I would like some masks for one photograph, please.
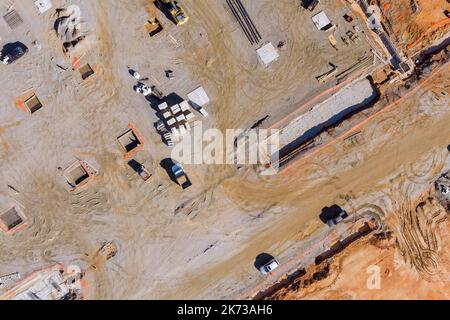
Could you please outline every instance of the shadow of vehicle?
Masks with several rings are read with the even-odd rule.
[[[331,207],[327,207],[327,206],[323,208],[320,215],[319,216],[320,220],[325,224],[327,224],[328,221],[335,218],[339,216],[339,215],[343,210],[341,207],[335,204],[334,203]]]
[[[151,108],[155,111],[156,111],[158,118],[162,121],[166,120],[162,117],[162,114],[158,106],[162,103],[166,102],[169,107],[180,103],[185,100],[184,99],[175,93],[170,93],[169,95],[165,96],[160,99],[156,97],[153,95],[149,95],[145,97],[146,99],[149,103]]]
[[[170,178],[174,183],[178,183],[172,171],[172,166],[174,165],[174,161],[170,158],[165,158],[160,162],[160,166],[165,170]]]
[[[152,175],[150,173],[145,167],[144,165],[140,163],[133,159],[131,159],[128,163],[129,166],[145,181],[146,181],[151,178]]]
[[[170,93],[169,95],[165,96],[164,95],[161,99],[154,96],[155,95],[150,95],[146,96],[146,100],[150,103],[150,105],[154,110],[158,112],[160,111],[158,107],[161,103],[165,102],[170,106],[181,103],[184,99],[175,93]]]
[[[170,13],[169,8],[170,10],[170,5],[165,3],[161,0],[155,0],[154,3],[155,7],[159,9],[164,15],[168,20],[175,24],[176,24],[176,22]]]
[[[135,172],[139,174],[140,172],[141,174],[142,168],[141,170],[142,166],[140,163],[133,159],[131,159],[128,163],[128,164]]]
[[[163,100],[170,106],[172,106],[180,103],[185,100],[177,94],[175,93],[171,93],[165,97],[164,98]]]
[[[447,149],[450,153],[450,143],[447,147]]]
[[[128,68],[128,71],[130,75],[134,77],[134,76],[136,72],[137,71],[131,68]]]
[[[186,183],[185,181],[182,185],[181,183],[181,186],[183,190],[188,188],[193,185],[192,184],[192,183],[189,178],[189,177],[186,176]]]
[[[1,50],[1,57],[3,57],[8,54],[12,51],[17,48],[19,48],[24,49],[22,50],[26,52],[28,51],[28,47],[24,44],[21,42],[17,41],[17,42],[6,43]]]
[[[270,261],[274,259],[275,258],[271,255],[267,253],[260,253],[255,259],[254,263],[254,267],[259,271],[261,267],[268,263]]]

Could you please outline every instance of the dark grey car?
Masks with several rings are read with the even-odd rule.
[[[18,45],[13,48],[9,50],[3,56],[3,51],[2,54],[2,61],[4,65],[10,64],[17,60],[28,52],[28,48],[23,45]]]

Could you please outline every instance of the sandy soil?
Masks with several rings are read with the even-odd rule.
[[[327,270],[325,277],[311,284],[306,282],[308,275],[304,277],[303,283],[299,283],[298,286],[304,285],[301,290],[281,290],[276,297],[286,299],[441,299],[445,300],[449,299],[449,278],[450,274],[448,269],[449,253],[448,247],[449,243],[448,230],[450,224],[447,220],[437,226],[435,231],[439,244],[439,249],[433,252],[438,259],[433,271],[433,276],[419,272],[406,263],[401,254],[395,247],[393,241],[381,241],[373,239],[362,241],[350,248],[327,264],[315,268],[309,274],[314,274],[321,270]],[[379,283],[373,282],[374,269],[379,275]]]
[[[62,53],[60,41],[53,30],[53,10],[39,16],[33,4],[16,1],[14,5],[26,22],[12,32],[1,19],[0,34],[2,42],[23,41],[31,51],[13,65],[1,66],[0,151],[0,204],[18,205],[23,209],[28,227],[13,235],[0,234],[0,275],[18,271],[25,274],[55,263],[89,266],[93,254],[104,241],[114,241],[118,248],[117,256],[87,274],[90,291],[87,298],[204,298],[247,297],[248,289],[271,280],[261,276],[252,264],[260,252],[271,252],[283,263],[295,255],[289,248],[315,231],[325,231],[318,218],[321,208],[336,203],[354,213],[376,203],[382,212],[386,210],[386,199],[394,186],[385,177],[397,176],[416,183],[419,191],[448,164],[448,98],[437,99],[429,90],[420,90],[409,99],[366,125],[363,141],[351,146],[339,143],[300,163],[282,176],[261,178],[252,170],[237,171],[233,166],[185,166],[194,186],[183,191],[171,181],[159,162],[171,154],[154,129],[155,111],[143,97],[135,93],[127,67],[136,69],[165,91],[182,96],[202,84],[212,99],[204,127],[246,128],[267,114],[279,115],[288,112],[296,102],[323,88],[314,78],[328,69],[328,61],[348,68],[370,48],[366,43],[341,48],[338,53],[330,46],[326,37],[310,23],[309,12],[302,11],[295,0],[245,2],[265,41],[286,41],[286,50],[280,51],[280,60],[265,70],[222,1],[182,1],[191,19],[187,25],[178,27],[165,20],[165,31],[150,39],[144,29],[147,1],[54,1],[54,8],[77,4],[91,34],[81,48],[68,57]],[[154,175],[146,184],[128,167],[116,139],[127,127],[132,122],[142,134],[145,144],[136,156]],[[100,172],[85,188],[69,194],[59,168],[70,166],[78,157],[87,161]],[[16,107],[16,98],[32,88],[43,104],[43,108],[31,115]],[[84,81],[70,67],[77,56],[92,66],[96,74]],[[346,10],[340,2],[323,0],[331,18],[337,21]],[[448,92],[445,75],[446,68],[436,75],[431,85]],[[167,68],[174,70],[176,78],[170,81],[163,74]],[[343,34],[349,28],[341,21]]]
[[[392,28],[393,36],[404,50],[410,54],[417,52],[433,43],[437,39],[441,38],[448,33],[450,25],[450,19],[446,18],[444,11],[450,9],[450,4],[445,0],[415,0],[420,9],[415,14],[411,6],[411,1],[405,0],[394,1],[384,0],[380,0],[379,3],[384,16]]]

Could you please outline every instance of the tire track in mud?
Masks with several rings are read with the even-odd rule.
[[[392,178],[386,180],[383,195],[379,197],[384,201],[384,211],[389,213],[386,227],[394,232],[397,247],[405,262],[422,277],[430,281],[436,280],[443,275],[439,257],[439,237],[436,230],[438,225],[446,219],[448,213],[439,203],[435,196],[433,181],[448,163],[448,154],[442,150],[433,149],[412,162],[405,164],[399,174]]]
[[[437,226],[446,219],[447,213],[434,196],[429,193],[421,196],[417,200],[412,200],[405,196],[402,202],[398,203],[397,207],[394,212],[396,222],[390,226],[395,232],[397,239],[397,245],[404,260],[410,265],[423,277],[428,280],[436,280],[442,270],[440,265],[438,236],[436,230]]]
[[[433,150],[427,154],[422,157],[416,162],[409,164],[409,165],[406,171],[406,177],[410,182],[418,184],[428,183],[441,173],[446,165],[447,161],[447,154],[440,152],[443,150]]]
[[[63,208],[68,199],[64,189],[60,189],[52,183],[45,183],[45,177],[28,174],[28,178],[27,185],[19,188],[20,194],[17,196],[19,204],[23,206],[27,227],[16,235],[3,239],[6,244],[2,251],[3,256],[2,258],[3,262],[7,261],[11,256],[12,262],[16,263],[20,262],[29,265],[33,265],[41,258],[45,261],[53,261],[56,256],[63,256],[64,260],[76,257],[82,258],[82,248],[87,245],[78,234],[73,232],[74,228],[78,229],[77,223],[83,223],[80,221],[72,221],[67,219],[67,213]],[[39,193],[33,192],[38,185]],[[65,243],[64,239],[71,239]],[[39,214],[46,211],[45,215]],[[11,250],[11,255],[6,254]]]

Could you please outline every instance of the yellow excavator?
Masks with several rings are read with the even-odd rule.
[[[165,9],[167,10],[172,17],[174,21],[177,25],[182,25],[186,23],[189,19],[188,15],[186,13],[183,8],[179,5],[177,1],[171,0],[158,0],[163,4],[164,4]]]

